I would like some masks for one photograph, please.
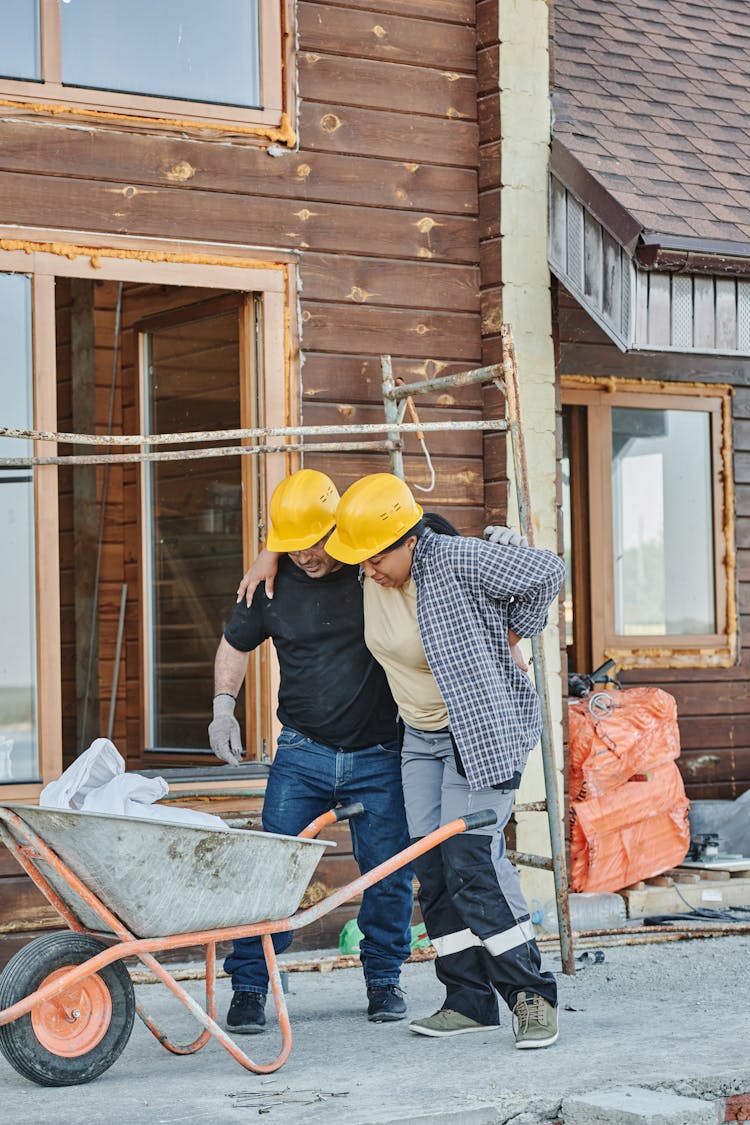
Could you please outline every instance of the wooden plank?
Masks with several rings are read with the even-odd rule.
[[[305,101],[331,102],[343,106],[400,111],[455,120],[477,120],[477,84],[474,75],[390,63],[385,73],[382,61],[344,58],[340,56],[308,51],[298,55],[301,94]]]
[[[413,163],[467,167],[476,167],[478,160],[478,126],[473,122],[341,106],[330,102],[303,102],[300,113],[300,132],[305,138],[306,149],[322,152],[338,152],[403,160]]]
[[[501,188],[481,192],[479,198],[479,237],[481,241],[498,239],[500,235],[500,212]]]
[[[750,714],[750,679],[738,667],[732,670],[732,679],[724,682],[703,683],[693,681],[691,671],[683,673],[684,683],[670,683],[666,689],[676,700],[679,719],[695,716]]]
[[[300,275],[304,299],[399,307],[418,306],[423,309],[478,312],[479,274],[475,266],[448,267],[435,263],[408,263],[369,258],[353,258],[343,255],[318,255],[306,253],[300,261]]]
[[[494,43],[488,46],[480,48],[477,53],[477,71],[478,93],[483,95],[494,92],[499,87],[499,44]]]
[[[750,782],[750,747],[743,743],[733,749],[726,738],[723,744],[713,749],[703,748],[683,748],[678,764],[686,784],[714,784],[722,782],[744,782],[738,792],[747,787]]]
[[[694,347],[712,349],[715,345],[715,307],[714,278],[695,277],[694,282]]]
[[[735,279],[716,278],[716,347],[721,350],[732,350],[737,348],[737,292]]]
[[[337,6],[349,9],[365,9],[370,12],[381,12],[439,21],[445,23],[457,23],[473,27],[475,16],[475,0],[325,0],[329,6]]]
[[[499,285],[493,288],[486,288],[482,290],[481,299],[481,328],[483,337],[500,334],[503,319],[502,287]]]
[[[681,741],[684,756],[685,752],[694,750],[700,753],[715,753],[723,748],[732,748],[732,753],[738,755],[750,753],[741,748],[750,747],[750,716],[733,716],[724,714],[715,716],[701,717],[693,717],[689,716],[679,719]],[[750,776],[750,759],[748,765],[748,773]]]
[[[334,403],[310,402],[303,405],[302,417],[305,425],[317,425],[382,423],[384,418],[382,405],[357,405],[343,402]],[[467,458],[481,457],[482,453],[482,440],[480,431],[454,431],[426,433],[425,440],[431,455]],[[469,412],[452,409],[428,407],[417,404],[420,420],[426,422],[469,420],[474,421],[481,417],[478,411]],[[420,450],[415,435],[404,435],[405,447],[408,452],[418,454]],[[356,435],[341,434],[342,440],[356,440]],[[329,438],[311,439],[325,441]]]
[[[479,97],[477,106],[479,133],[482,143],[488,143],[499,142],[501,138],[500,125],[500,95],[498,90]]]
[[[741,455],[750,451],[750,420],[739,419],[733,421],[732,429],[733,443],[735,454],[735,465],[736,469],[743,479],[748,473],[748,466],[750,466],[750,457],[744,457]]]
[[[476,35],[478,48],[481,49],[498,43],[499,31],[499,8],[496,0],[477,0],[476,11]]]
[[[354,355],[326,354],[306,352],[302,380],[303,404],[317,401],[328,402],[343,398],[349,403],[376,403],[382,408],[381,373],[379,357],[362,357]],[[466,365],[462,363],[446,364],[434,359],[420,360],[395,357],[393,364],[394,375],[409,383],[466,370]],[[451,394],[417,396],[420,405],[442,405],[469,408],[479,405],[477,388],[469,386],[459,389]]]
[[[480,147],[479,160],[479,187],[481,191],[500,187],[501,181],[501,147],[499,141],[486,144],[482,143]]]
[[[251,209],[244,198],[214,193],[181,193],[168,190],[129,191],[104,182],[91,183],[57,178],[53,194],[45,177],[0,174],[0,223],[30,224],[166,237],[186,237],[235,243],[240,231],[249,244],[330,252],[371,253],[373,246],[373,229],[378,228],[377,247],[382,257],[407,257],[475,263],[477,259],[476,224],[470,218],[447,216],[434,218],[371,208],[363,215],[361,208],[318,203],[297,209],[291,214],[275,200],[256,198]]]
[[[668,276],[662,276],[655,274],[650,274],[648,292],[648,344],[666,346],[670,345],[670,280]]]
[[[318,351],[345,351],[379,356],[384,353],[429,356],[438,353],[452,359],[464,359],[468,367],[479,366],[480,347],[479,318],[468,314],[452,314],[372,308],[362,305],[336,305],[302,301],[301,332],[303,347]]]
[[[4,968],[15,953],[35,939],[50,932],[49,928],[37,930],[29,930],[11,934],[0,934],[0,969]],[[54,930],[65,931],[67,926],[59,918],[59,925],[50,927]]]
[[[483,505],[484,493],[481,460],[463,462],[441,457],[432,459],[436,475],[435,490],[429,494],[430,511],[442,506],[463,505],[478,508]],[[389,471],[389,463],[386,454],[371,455],[339,454],[336,464],[336,481],[339,489],[346,488],[361,477],[370,473]],[[407,483],[425,486],[429,485],[429,475],[423,457],[416,455],[405,455],[405,470]],[[306,455],[305,466],[325,472],[331,468],[330,455]]]
[[[501,279],[501,245],[499,240],[488,240],[480,243],[480,272],[482,287],[494,287],[500,285]]]
[[[25,929],[37,929],[60,924],[60,928],[65,928],[60,916],[28,877],[22,873],[14,876],[8,876],[0,880],[3,907],[0,919],[0,934],[7,934],[21,932]]]
[[[470,26],[453,26],[436,21],[345,9],[300,0],[298,7],[298,32],[301,51],[316,51],[418,65],[474,73],[476,66],[476,51],[474,29]]]
[[[750,906],[750,880],[736,879],[717,886],[703,878],[698,884],[680,886],[679,890],[674,887],[646,887],[642,890],[624,890],[620,892],[626,900],[629,918],[649,914],[676,913],[687,913],[691,908],[706,907],[719,908],[731,906]]]
[[[198,144],[177,138],[97,132],[93,145],[89,131],[37,124],[0,122],[0,171],[34,173],[136,185],[170,187],[177,191],[212,191],[295,200],[365,204],[371,206],[463,213],[476,211],[476,182],[474,170],[426,164],[416,168],[391,159],[381,160],[331,153],[294,152],[273,160],[262,149],[232,145]]]

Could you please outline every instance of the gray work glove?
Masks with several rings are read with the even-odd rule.
[[[208,727],[209,743],[212,750],[217,757],[233,767],[241,764],[243,753],[240,728],[234,714],[236,700],[232,695],[223,693],[215,696],[213,700],[213,720]]]
[[[510,545],[516,547],[528,547],[528,542],[526,538],[510,528],[506,526],[496,526],[492,525],[485,528],[484,533],[484,540],[501,545]]]

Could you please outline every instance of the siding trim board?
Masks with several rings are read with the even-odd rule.
[[[750,281],[737,277],[641,269],[603,224],[553,173],[549,178],[549,218],[548,261],[551,271],[622,351],[674,352],[726,356],[750,356]]]

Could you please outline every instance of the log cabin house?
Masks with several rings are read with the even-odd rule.
[[[664,683],[679,699],[687,790],[694,796],[736,796],[750,778],[750,707],[740,641],[744,555],[743,385],[748,382],[744,203],[728,204],[722,96],[713,88],[704,107],[688,43],[699,29],[721,51],[744,20],[741,0],[725,0],[704,27],[699,0],[642,5],[593,0],[216,0],[213,5],[72,0],[30,0],[7,15],[0,43],[0,420],[3,425],[74,434],[137,434],[381,420],[380,355],[391,354],[395,373],[410,382],[499,361],[501,322],[516,330],[538,542],[564,549],[571,565],[561,649],[551,628],[560,767],[565,653],[583,671],[615,651],[629,682]],[[0,595],[0,796],[29,801],[97,735],[109,731],[131,769],[188,770],[173,788],[187,802],[252,815],[263,791],[253,778],[209,784],[198,770],[216,765],[206,746],[215,644],[233,605],[237,578],[264,538],[267,498],[297,454],[0,470],[5,572]],[[429,501],[469,534],[507,517],[503,436],[460,432],[429,438],[438,481]],[[9,857],[0,858],[0,960],[55,919]],[[273,744],[273,665],[261,652],[249,671],[242,718],[249,758],[269,759]],[[467,388],[419,400],[422,420],[488,418],[501,409],[496,393]],[[689,515],[672,525],[621,526],[622,507],[651,483],[658,464],[660,512],[674,513],[671,488],[693,497]],[[340,486],[386,465],[382,453],[305,453],[304,465],[329,470]],[[0,438],[0,456],[86,453],[91,446]],[[528,814],[516,828],[522,850],[543,850],[544,815]],[[429,474],[416,442],[406,438],[406,478],[424,486]],[[335,885],[353,873],[350,856],[324,860],[322,882]],[[308,940],[329,945],[354,908],[343,908]],[[661,600],[630,598],[662,567]],[[666,110],[680,118],[679,145],[664,142]],[[685,168],[699,170],[703,199],[689,191]],[[541,796],[539,765],[529,771],[529,800]],[[701,565],[686,578],[677,562],[696,555]],[[677,446],[667,440],[673,420],[686,423]],[[611,492],[609,463],[618,464],[618,501]],[[698,119],[705,127],[693,147],[686,144]],[[555,127],[550,163],[550,93]]]

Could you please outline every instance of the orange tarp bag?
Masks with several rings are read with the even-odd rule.
[[[616,891],[639,880],[652,877],[680,863],[687,853],[690,841],[688,816],[689,802],[685,794],[681,776],[675,764],[669,762],[598,797],[572,803],[571,858],[571,885],[575,892]]]
[[[634,775],[679,757],[680,746],[675,699],[661,689],[644,687],[603,692],[569,703],[570,800],[579,800],[600,795],[627,781]],[[605,701],[601,708],[595,707],[598,699]],[[590,709],[589,700],[595,701]]]
[[[641,879],[656,875],[682,861],[689,847],[688,801],[676,762],[680,749],[675,699],[659,688],[634,688],[600,693],[569,703],[569,743],[571,811],[571,886],[575,892],[615,891]]]

